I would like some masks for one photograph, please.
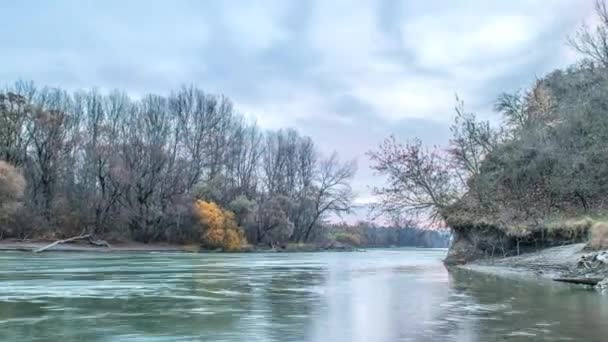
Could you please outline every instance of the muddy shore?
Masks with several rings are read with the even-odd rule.
[[[458,268],[499,276],[516,277],[533,277],[554,280],[560,278],[575,278],[579,279],[592,278],[608,278],[608,267],[603,266],[595,267],[586,266],[581,264],[581,260],[595,253],[585,250],[585,244],[581,243],[543,249],[537,252],[524,254],[517,256],[502,258],[483,259],[456,266]]]

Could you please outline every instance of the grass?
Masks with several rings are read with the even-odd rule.
[[[566,219],[554,219],[544,223],[548,234],[552,236],[561,236],[567,238],[573,239],[584,236],[589,232],[593,225],[600,221],[587,216],[582,217]]]
[[[608,249],[608,222],[596,222],[591,228],[589,236],[589,242],[587,246],[588,248],[596,250],[603,249]]]

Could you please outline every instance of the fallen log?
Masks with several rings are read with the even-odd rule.
[[[602,278],[555,278],[554,281],[569,283],[573,284],[577,284],[594,286],[604,279]]]
[[[38,253],[53,247],[54,246],[64,243],[78,240],[90,238],[90,234],[83,234],[85,235],[81,235],[69,238],[68,239],[58,240],[46,246],[36,249],[32,252],[37,253]]]
[[[80,235],[69,238],[68,239],[58,240],[50,244],[37,249],[33,250],[34,253],[38,253],[42,252],[59,244],[66,243],[74,241],[87,239],[90,244],[100,247],[104,247],[111,248],[110,244],[104,240],[95,240],[91,234],[84,234],[84,230]]]

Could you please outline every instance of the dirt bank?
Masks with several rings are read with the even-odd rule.
[[[608,267],[602,266],[584,265],[580,262],[586,257],[588,258],[595,253],[584,250],[585,244],[580,243],[556,247],[548,248],[537,252],[502,258],[482,259],[459,265],[454,267],[490,274],[501,276],[526,276],[539,277],[551,279],[562,278],[608,278]]]

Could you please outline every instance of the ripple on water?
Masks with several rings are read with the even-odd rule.
[[[568,339],[589,341],[607,331],[604,323],[608,318],[608,312],[596,295],[592,300],[584,293],[566,292],[472,275],[449,275],[440,263],[443,251],[392,250],[361,253],[210,255],[165,254],[81,255],[55,253],[42,256],[16,253],[0,254],[0,341],[47,339],[54,340],[119,341],[222,341],[408,341],[492,341],[498,336],[507,341]],[[586,319],[590,312],[599,318],[595,323]]]

